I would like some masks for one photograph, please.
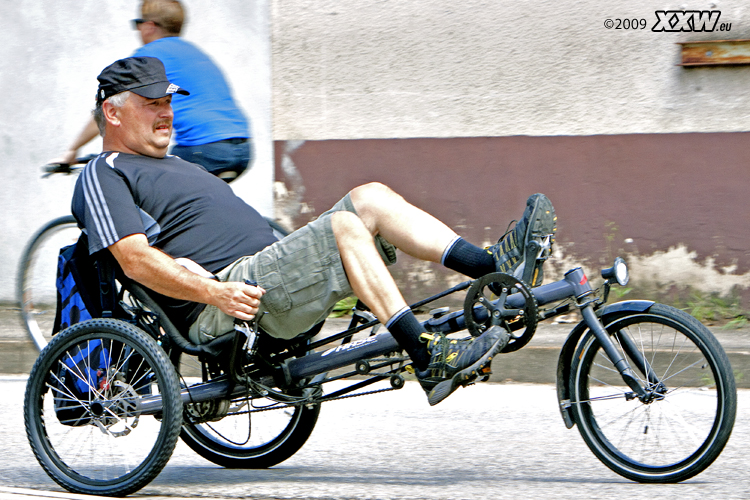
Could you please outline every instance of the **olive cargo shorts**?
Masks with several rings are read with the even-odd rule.
[[[259,326],[272,337],[292,339],[325,319],[338,301],[352,295],[352,290],[345,273],[332,229],[331,216],[336,211],[356,212],[348,194],[330,210],[317,219],[252,256],[242,257],[216,274],[220,281],[238,281],[249,280],[257,282],[266,292],[261,301]],[[216,306],[207,305],[190,328],[189,337],[193,343],[203,344],[232,331],[234,318],[221,312]],[[385,263],[389,265],[396,262],[395,247],[378,235],[375,239],[375,243]]]

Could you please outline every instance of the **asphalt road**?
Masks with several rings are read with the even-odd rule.
[[[546,384],[488,383],[462,389],[436,407],[429,407],[418,385],[409,381],[402,390],[326,404],[309,442],[292,458],[272,469],[251,471],[220,469],[196,455],[180,442],[170,462],[156,480],[134,496],[141,497],[296,499],[435,499],[538,498],[553,499],[606,498],[693,499],[750,497],[750,471],[745,453],[750,439],[750,390],[741,390],[735,431],[725,451],[709,469],[695,478],[677,485],[646,485],[629,482],[605,468],[586,447],[576,429],[566,430],[558,414],[554,386]],[[21,488],[35,490],[40,495],[50,495],[44,491],[62,492],[37,463],[27,443],[22,419],[24,377],[0,376],[0,390],[4,397],[0,409],[0,498],[31,499]],[[61,498],[79,498],[63,493]]]
[[[641,485],[625,480],[602,465],[585,445],[576,429],[566,429],[558,412],[554,385],[557,354],[572,324],[554,325],[543,324],[529,346],[516,353],[502,356],[493,365],[494,381],[460,390],[438,406],[430,408],[420,387],[411,381],[400,391],[327,403],[308,443],[294,457],[272,469],[248,471],[222,469],[201,458],[180,442],[164,472],[135,496],[153,498],[363,499],[431,499],[540,498],[551,499],[608,498],[692,499],[719,498],[750,498],[750,468],[745,454],[750,440],[750,389],[740,389],[737,420],[732,438],[720,458],[703,474],[678,485]],[[27,500],[34,498],[90,498],[68,494],[49,479],[37,463],[26,440],[22,411],[25,376],[0,374],[0,499]],[[17,311],[0,308],[0,373],[27,373],[37,354],[16,321]],[[713,329],[730,356],[740,386],[748,387],[750,371],[750,329],[735,331]],[[329,328],[341,326],[346,320],[329,321]]]

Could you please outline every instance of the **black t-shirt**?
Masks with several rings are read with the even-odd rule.
[[[269,225],[259,213],[234,194],[228,184],[207,172],[201,167],[173,156],[167,156],[161,159],[115,152],[105,152],[87,165],[77,181],[72,204],[72,211],[80,226],[86,230],[91,255],[106,248],[129,235],[141,233],[146,235],[151,246],[158,248],[174,258],[183,257],[193,260],[211,272],[216,273],[242,256],[253,255],[276,240]],[[162,297],[158,300],[177,327],[183,329],[195,320],[202,307],[198,304]]]

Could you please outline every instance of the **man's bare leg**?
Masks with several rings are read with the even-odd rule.
[[[380,234],[389,242],[402,251],[419,259],[439,263],[445,250],[458,236],[455,232],[438,219],[409,203],[401,196],[383,184],[371,183],[355,188],[349,193],[358,215],[372,235]]]
[[[337,212],[332,215],[332,226],[347,277],[356,296],[366,304],[380,321],[385,324],[392,316],[407,305],[396,284],[375,246],[373,236],[363,222],[357,215],[350,212]]]
[[[430,355],[425,341],[420,338],[423,331],[422,326],[410,310],[374,244],[373,236],[360,218],[354,213],[342,211],[332,214],[332,228],[349,282],[355,295],[370,308],[380,322],[384,324],[399,344],[408,354],[418,370],[425,370],[430,362]]]
[[[544,238],[553,243],[556,229],[556,217],[554,208],[548,198],[542,194],[535,194],[529,197],[525,211],[513,230],[509,231],[494,245],[485,249],[476,246],[461,238],[443,223],[431,215],[412,205],[388,187],[378,183],[370,183],[354,189],[350,192],[350,197],[358,214],[373,235],[379,234],[402,251],[420,259],[440,263],[449,268],[474,278],[480,277],[490,272],[499,271],[511,274],[522,271],[525,245],[532,237],[540,241]],[[531,285],[538,286],[542,281],[541,266],[536,266]]]
[[[428,402],[432,405],[437,404],[459,387],[468,383],[491,362],[492,358],[501,348],[501,329],[490,329],[477,339],[451,340],[437,334],[424,337],[421,325],[409,309],[375,246],[372,234],[361,218],[350,212],[335,212],[331,217],[333,231],[347,276],[355,295],[366,304],[388,329],[399,344],[412,359],[418,379],[428,397]],[[426,247],[422,249],[427,255],[431,250]]]
[[[459,387],[467,385],[488,367],[494,355],[501,350],[508,335],[500,328],[491,328],[475,339],[451,340],[440,334],[427,335],[421,332],[421,326],[409,309],[375,247],[372,237],[378,233],[389,242],[406,253],[423,260],[442,263],[448,267],[475,277],[495,270],[498,263],[503,263],[505,271],[511,272],[522,263],[523,246],[529,237],[541,232],[554,232],[555,222],[554,210],[548,199],[540,194],[530,196],[522,219],[513,232],[507,234],[487,251],[465,241],[439,220],[405,201],[401,196],[382,184],[372,183],[351,190],[350,198],[358,214],[337,211],[331,220],[346,272],[355,294],[368,305],[389,330],[414,361],[419,381],[428,396],[431,405],[437,404]]]

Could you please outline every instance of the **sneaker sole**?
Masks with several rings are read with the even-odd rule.
[[[544,194],[538,193],[529,197],[539,200],[534,204],[534,208],[532,212],[524,239],[524,247],[533,238],[542,238],[555,233],[556,229],[556,214],[553,206],[550,200]]]
[[[529,197],[529,200],[535,199],[534,207],[532,212],[524,239],[524,248],[526,248],[530,241],[534,239],[541,240],[547,236],[551,236],[551,241],[554,241],[556,230],[556,213],[552,204],[548,197],[540,192]],[[537,286],[541,285],[543,279],[541,276],[541,264],[532,275],[530,286]],[[513,275],[519,278],[523,275],[523,269],[525,265],[525,260],[522,256],[522,258],[512,272]]]
[[[556,214],[553,205],[547,196],[541,193],[537,193],[527,198],[527,207],[532,204],[533,208],[528,220],[528,225],[525,233],[522,237],[522,241],[516,241],[518,255],[517,256],[517,261],[509,266],[507,262],[511,257],[498,263],[496,256],[496,271],[520,277],[521,271],[518,270],[525,262],[525,254],[519,249],[522,243],[524,250],[532,239],[536,239],[541,240],[550,234],[553,242],[555,238],[556,226]],[[509,250],[506,255],[512,253]]]
[[[458,387],[462,387],[467,385],[474,381],[479,375],[481,370],[491,363],[494,356],[498,353],[506,346],[510,339],[510,335],[506,332],[502,337],[497,340],[484,356],[468,367],[456,373],[451,379],[445,380],[439,383],[432,389],[428,395],[428,401],[431,407],[442,401],[455,391]]]

